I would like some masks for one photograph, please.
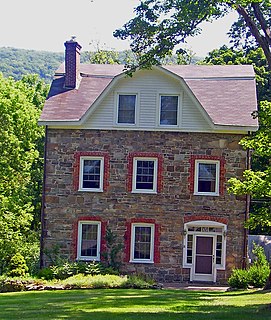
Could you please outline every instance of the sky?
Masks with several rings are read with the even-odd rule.
[[[134,16],[133,10],[140,0],[1,0],[0,39],[0,47],[12,47],[16,48],[62,52],[64,51],[64,42],[71,39],[71,36],[76,36],[77,41],[82,45],[84,51],[89,51],[97,48],[97,42],[103,49],[113,49],[118,51],[129,49],[129,42],[113,38],[113,32]],[[228,38],[226,34],[237,15],[234,13],[226,17],[212,23],[205,23],[203,26],[203,31],[201,35],[188,40],[187,48],[191,49],[197,56],[203,57],[212,50],[219,47],[224,44],[228,44]]]

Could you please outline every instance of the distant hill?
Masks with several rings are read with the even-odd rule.
[[[16,80],[20,80],[24,74],[36,74],[47,83],[51,82],[55,71],[58,67],[64,60],[64,52],[62,53],[42,51],[30,50],[13,48],[9,47],[2,47],[0,50],[0,72],[6,77],[12,76]],[[88,62],[90,59],[90,52],[81,52],[81,62],[84,63]],[[125,63],[126,55],[127,52],[120,52],[118,57],[121,63]],[[176,63],[176,59],[173,58],[166,63]],[[200,59],[196,57],[192,60],[192,64],[197,62]]]
[[[23,75],[28,74],[38,74],[45,82],[49,83],[52,79],[54,72],[63,60],[63,53],[57,53],[42,51],[29,50],[12,48],[8,47],[0,48],[0,72],[6,77],[10,76],[17,80],[21,79]]]

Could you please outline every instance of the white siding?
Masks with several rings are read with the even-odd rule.
[[[107,129],[126,129],[165,130],[181,130],[194,131],[207,130],[211,127],[204,118],[198,107],[185,91],[182,86],[181,81],[162,72],[157,70],[148,71],[143,69],[131,78],[127,77],[119,79],[115,84],[88,118],[82,126],[82,128]],[[158,124],[159,102],[159,94],[175,94],[180,96],[180,119],[178,128],[175,127],[171,128],[160,127]],[[138,95],[137,112],[137,122],[135,126],[116,125],[116,97],[118,93],[134,93]]]

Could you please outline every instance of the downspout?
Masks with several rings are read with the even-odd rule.
[[[242,268],[245,269],[247,268],[248,256],[248,230],[245,226],[244,231],[243,250],[243,257]],[[246,223],[249,218],[250,206],[251,199],[251,195],[247,194],[246,195],[246,204],[244,222]],[[251,168],[251,150],[249,149],[248,148],[247,153],[246,170],[250,170]],[[250,135],[250,132],[248,132],[248,135]]]
[[[40,246],[40,268],[43,268],[44,266],[44,261],[43,257],[44,253],[44,245],[45,225],[45,196],[46,176],[46,171],[47,151],[47,139],[48,131],[48,127],[46,124],[45,128],[45,132],[44,149],[44,167],[43,174],[42,193],[42,197],[41,216],[41,227]]]

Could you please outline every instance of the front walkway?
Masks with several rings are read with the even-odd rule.
[[[225,286],[207,283],[184,283],[176,282],[174,283],[163,283],[161,284],[163,289],[180,289],[184,290],[207,291],[226,291],[230,288],[227,286]]]

